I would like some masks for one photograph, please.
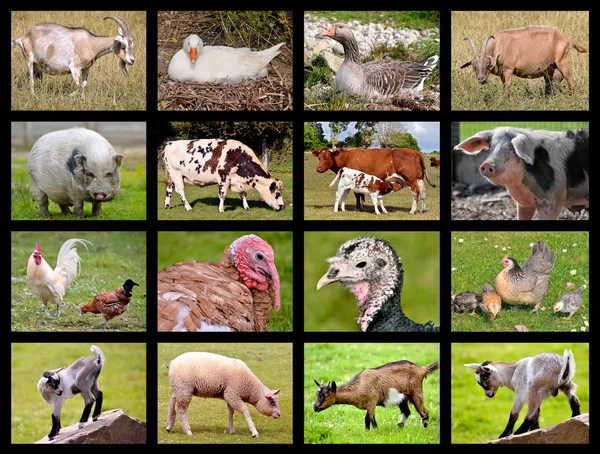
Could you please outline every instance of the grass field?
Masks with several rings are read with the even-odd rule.
[[[317,413],[313,410],[317,387],[313,380],[327,383],[335,380],[338,387],[352,379],[356,374],[365,369],[377,367],[390,362],[406,359],[420,366],[427,366],[436,360],[443,369],[444,363],[440,361],[439,343],[304,343],[304,380],[303,384],[304,432],[304,444],[440,444],[441,415],[440,410],[440,370],[435,371],[426,377],[423,383],[425,406],[429,412],[429,424],[427,428],[423,427],[420,416],[412,404],[408,404],[411,413],[403,428],[398,428],[397,424],[400,418],[400,410],[396,407],[385,408],[377,407],[375,413],[377,429],[365,430],[365,411],[360,410],[351,405],[336,405]]]
[[[440,269],[439,232],[331,232],[305,232],[304,239],[305,258],[304,263],[304,331],[358,331],[356,320],[358,312],[355,296],[339,284],[329,285],[317,291],[316,285],[321,276],[326,273],[328,266],[325,260],[336,255],[338,249],[345,241],[362,236],[371,236],[385,239],[389,241],[402,261],[404,269],[404,283],[401,298],[402,308],[407,317],[419,323],[424,323],[431,320],[439,327],[440,315],[439,277]]]
[[[292,412],[293,404],[292,381],[292,343],[225,343],[158,343],[158,430],[158,444],[292,444]],[[178,418],[170,433],[166,432],[169,404],[172,393],[169,385],[168,368],[169,363],[178,356],[188,351],[205,351],[243,360],[265,386],[272,390],[280,389],[278,405],[281,411],[281,417],[277,419],[261,415],[252,405],[246,404],[259,435],[256,439],[252,437],[243,416],[234,412],[234,426],[237,434],[231,436],[227,430],[228,416],[227,404],[223,400],[214,398],[193,398],[187,412],[192,434],[192,438],[182,432]]]
[[[562,92],[552,97],[545,97],[543,79],[524,79],[513,76],[509,101],[504,101],[500,77],[490,74],[487,84],[482,85],[477,82],[477,78],[471,66],[461,70],[460,66],[473,58],[473,51],[464,37],[471,37],[479,53],[487,36],[492,35],[501,30],[536,25],[553,26],[580,46],[589,47],[589,11],[452,11],[452,31],[451,46],[452,52],[451,75],[451,100],[452,110],[488,110],[492,111],[505,110],[589,110],[589,58],[587,53],[580,53],[573,49],[569,54],[569,67],[577,85],[576,94],[571,96],[567,81],[561,83]]]
[[[129,416],[146,422],[146,345],[142,343],[130,343],[126,342],[114,343],[54,343],[50,342],[38,343],[11,343],[11,443],[16,444],[31,444],[50,433],[52,407],[44,402],[37,390],[37,383],[43,372],[69,365],[82,356],[94,356],[89,347],[94,344],[101,348],[105,355],[105,362],[98,380],[99,386],[104,395],[102,411],[121,409]],[[62,409],[61,423],[63,427],[74,425],[79,421],[84,407],[82,396],[78,395],[66,401]]]
[[[413,215],[409,214],[412,206],[412,196],[410,191],[407,187],[400,191],[386,195],[383,199],[388,214],[375,215],[370,198],[366,198],[367,212],[361,212],[355,211],[355,196],[351,193],[347,196],[345,211],[333,212],[337,188],[337,183],[330,187],[330,183],[334,180],[335,174],[332,170],[321,174],[316,171],[318,159],[313,156],[311,152],[304,152],[304,219],[310,220],[440,220],[440,167],[427,167],[427,171],[430,181],[437,186],[433,188],[425,181],[426,197],[426,206],[428,211],[421,213],[421,202],[419,201],[417,208],[417,213]],[[440,153],[424,155],[427,166],[429,157],[434,156],[440,158]]]
[[[158,232],[158,241],[157,272],[171,265],[183,261],[191,260],[217,262],[222,259],[224,250],[236,239],[244,235],[252,233],[265,240],[273,248],[275,256],[275,262],[280,279],[281,289],[281,307],[278,312],[272,311],[269,331],[292,331],[292,299],[293,295],[292,248],[292,232],[244,232],[214,231],[212,232]]]
[[[573,121],[559,121],[557,122],[460,122],[460,141],[464,140],[480,131],[490,130],[499,127],[505,127],[526,128],[536,130],[541,129],[553,131],[565,131],[574,129],[589,128],[589,122]]]
[[[127,68],[129,75],[125,78],[119,68],[120,59],[111,52],[98,59],[90,69],[84,97],[69,95],[77,88],[71,74],[57,75],[44,74],[41,82],[35,81],[35,96],[31,94],[27,70],[22,52],[19,46],[12,46],[11,51],[11,110],[146,110],[146,11],[13,11],[11,15],[11,38],[16,39],[22,36],[34,25],[41,22],[55,22],[64,26],[85,28],[99,36],[117,36],[117,22],[109,19],[103,20],[104,16],[124,16],[129,20],[134,38],[134,53],[135,63]]]
[[[108,330],[114,332],[146,331],[146,232],[29,232],[11,232],[11,332],[106,331],[105,326],[97,327],[105,318],[99,314],[81,314],[79,306],[92,300],[94,295],[102,291],[114,290],[121,286],[128,278],[140,285],[134,288],[132,300],[125,313],[113,319]],[[81,238],[90,241],[94,246],[88,245],[89,252],[81,245],[76,245],[81,261],[80,274],[67,290],[62,304],[60,317],[56,319],[56,305],[49,304],[50,316],[45,315],[43,305],[29,287],[27,276],[27,261],[37,241],[42,249],[44,259],[54,269],[60,247],[68,238]]]
[[[519,324],[527,326],[530,331],[539,331],[550,332],[589,331],[589,289],[583,290],[581,306],[569,321],[562,319],[569,314],[553,313],[553,306],[566,293],[565,286],[566,282],[573,282],[577,288],[583,284],[589,285],[589,232],[553,232],[543,231],[541,232],[452,232],[452,294],[467,291],[481,293],[481,286],[487,282],[494,286],[494,278],[504,268],[500,262],[505,255],[515,258],[521,267],[531,253],[531,244],[544,239],[556,256],[554,267],[550,274],[548,291],[537,314],[531,313],[532,305],[514,306],[504,304],[494,323],[478,309],[473,317],[468,313],[452,313],[451,322],[452,331],[486,332],[491,331],[514,331],[514,326]],[[576,274],[572,277],[571,270],[576,270]]]
[[[290,205],[293,201],[293,194],[292,173],[270,172],[271,176],[282,181],[283,185],[282,195],[286,208],[280,211],[276,211],[264,202],[257,190],[251,190],[247,192],[247,199],[250,211],[243,210],[241,198],[238,193],[229,190],[225,200],[223,213],[218,212],[219,201],[218,194],[218,185],[213,185],[202,187],[186,184],[184,189],[186,199],[193,209],[187,212],[178,194],[174,190],[171,199],[171,210],[164,209],[166,189],[164,182],[164,174],[159,170],[157,186],[157,211],[159,220],[291,220],[293,216],[293,209]]]
[[[544,352],[549,352],[562,356],[565,349],[572,349],[576,364],[576,372],[573,380],[578,386],[576,394],[581,401],[581,413],[588,413],[590,408],[589,393],[589,343],[479,343],[453,343],[452,347],[451,426],[451,442],[457,444],[476,443],[480,444],[497,438],[505,428],[512,405],[514,394],[508,388],[502,387],[493,399],[487,398],[476,380],[473,369],[467,368],[464,364],[480,364],[487,360],[512,362]],[[567,397],[560,391],[556,397],[550,397],[542,404],[539,422],[542,429],[570,418],[571,412]],[[527,409],[525,405],[515,426],[515,431],[522,422]]]
[[[146,162],[145,149],[138,148],[122,149],[117,146],[116,151],[124,156],[121,172],[121,189],[114,199],[102,205],[102,212],[101,216],[92,217],[92,202],[84,202],[84,220],[146,220]],[[11,220],[41,220],[39,207],[33,200],[29,184],[29,177],[27,167],[27,152],[13,152],[11,156]],[[78,220],[74,217],[61,214],[59,205],[49,200],[49,206],[50,220]]]

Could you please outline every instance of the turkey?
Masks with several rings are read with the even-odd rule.
[[[555,255],[549,248],[545,241],[539,241],[532,246],[531,256],[524,262],[522,267],[519,266],[517,260],[507,255],[501,261],[505,268],[495,277],[495,285],[496,291],[503,302],[514,305],[534,305],[532,312],[537,312],[541,304],[541,301],[548,291],[549,279],[549,274],[554,267]]]
[[[403,267],[399,257],[389,243],[382,239],[370,237],[360,237],[348,241],[340,246],[336,256],[327,259],[330,265],[328,271],[320,279],[317,284],[317,290],[334,282],[339,282],[356,296],[360,313],[357,321],[361,332],[370,332],[441,331],[432,321],[422,324],[417,323],[407,318],[402,311],[400,298],[403,284]]]
[[[216,263],[204,261],[185,261],[167,267],[158,272],[158,331],[268,331],[271,310],[274,305],[276,311],[280,310],[280,281],[274,260],[274,252],[270,245],[258,236],[251,234],[240,237],[233,242],[225,249],[223,259]]]
[[[253,51],[248,48],[237,48],[222,46],[203,46],[202,38],[192,33],[184,41],[183,47],[172,58],[168,67],[169,78],[176,81],[202,83],[208,82],[227,83],[235,83],[252,78],[267,77],[267,66],[272,59],[280,53],[280,49],[285,43],[283,42],[263,51]]]
[[[437,64],[439,57],[434,55],[419,62],[412,62],[392,60],[375,60],[362,64],[358,44],[350,28],[343,24],[339,23],[332,26],[322,34],[341,43],[344,50],[344,59],[334,78],[333,84],[334,88],[343,91],[352,96],[366,97],[367,99],[376,101],[388,99],[398,95],[407,90],[422,91],[425,78],[429,76]]]

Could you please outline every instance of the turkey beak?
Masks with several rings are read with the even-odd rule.
[[[323,287],[339,280],[338,275],[340,270],[334,267],[330,267],[325,275],[323,275],[320,279],[317,284],[317,290],[318,290]]]
[[[272,276],[271,273],[263,268],[259,267],[258,270],[269,279],[272,280]]]
[[[190,49],[189,53],[190,57],[192,63],[196,63],[197,55],[198,51],[197,48],[190,48]]]

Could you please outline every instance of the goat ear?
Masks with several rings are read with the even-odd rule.
[[[469,66],[472,64],[472,60],[469,61],[460,66],[461,69]]]
[[[119,31],[120,34],[116,36],[115,36],[114,40],[118,42],[122,42],[123,41],[123,37],[120,28]]]
[[[123,31],[121,27],[118,27],[118,31],[119,35],[123,36]]]
[[[469,368],[476,369],[480,367],[480,364],[464,364],[464,366]]]
[[[337,386],[334,380],[333,382],[332,380],[331,385],[331,391],[335,393],[337,388]]]
[[[534,149],[533,145],[527,136],[523,134],[517,134],[511,141],[517,156],[524,160],[527,164],[532,165],[534,164]]]

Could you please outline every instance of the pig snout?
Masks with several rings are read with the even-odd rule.
[[[272,417],[276,419],[280,417],[281,415],[280,410],[278,409],[274,409],[272,415]]]
[[[101,201],[107,200],[110,196],[110,194],[101,189],[96,189],[98,190],[89,190],[90,193],[94,199]]]
[[[495,174],[495,170],[494,166],[490,163],[486,161],[480,166],[479,170],[482,176],[487,177],[493,177]]]

